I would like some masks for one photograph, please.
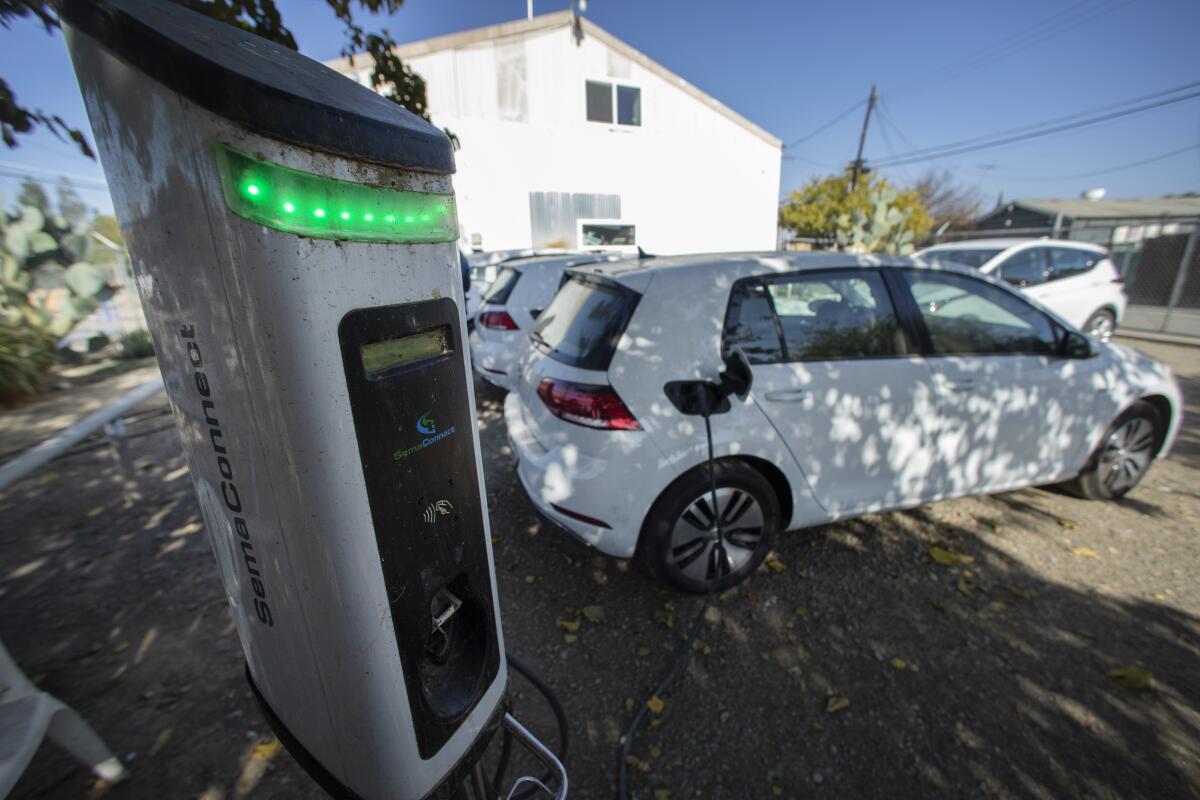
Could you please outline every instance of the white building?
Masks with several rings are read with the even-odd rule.
[[[629,236],[648,253],[664,253],[773,249],[776,244],[777,208],[781,160],[780,140],[584,18],[578,44],[573,16],[564,11],[403,45],[396,50],[403,61],[426,80],[432,121],[460,137],[455,183],[464,248],[490,250],[535,247],[579,247],[602,239],[625,245]],[[362,55],[351,66],[344,58],[329,64],[369,86],[370,60]]]

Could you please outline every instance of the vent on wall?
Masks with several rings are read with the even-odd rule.
[[[620,194],[603,194],[556,192],[530,192],[530,208],[532,243],[533,248],[562,247],[575,248],[579,246],[577,239],[577,220],[582,219],[621,219]]]

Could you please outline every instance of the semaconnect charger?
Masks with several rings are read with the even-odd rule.
[[[245,655],[247,674],[265,712],[288,749],[332,795],[373,799],[488,794],[477,760],[497,729],[513,734],[553,769],[558,797],[566,796],[567,778],[559,760],[504,711],[507,677],[467,351],[450,142],[442,132],[369,89],[281,46],[161,0],[66,0],[61,12],[68,45],[126,242],[187,461]]]

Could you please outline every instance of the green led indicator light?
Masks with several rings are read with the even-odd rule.
[[[392,243],[426,243],[455,241],[458,235],[454,195],[395,190],[329,178],[267,162],[217,143],[215,153],[227,204],[234,213],[253,222],[282,231],[315,238]]]

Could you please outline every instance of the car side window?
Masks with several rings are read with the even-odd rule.
[[[1006,259],[999,265],[999,277],[1011,284],[1022,287],[1041,284],[1047,280],[1047,268],[1045,247],[1033,247],[1019,251]]]
[[[911,291],[930,338],[933,349],[937,354],[1057,354],[1059,345],[1059,330],[1045,314],[1020,298],[986,282],[963,275],[947,272],[904,270],[902,274]]]
[[[904,351],[897,318],[882,278],[877,272],[869,270],[845,270],[834,272],[794,275],[782,280],[772,280],[767,285],[780,323],[788,361],[809,361],[893,356]]]
[[[1049,249],[1051,266],[1051,279],[1055,280],[1079,275],[1091,270],[1098,263],[1102,256],[1098,253],[1077,248],[1053,247]]]
[[[725,352],[734,347],[741,347],[752,364],[769,364],[784,361],[784,355],[774,314],[766,288],[759,282],[743,282],[734,287],[731,297],[723,339]]]

